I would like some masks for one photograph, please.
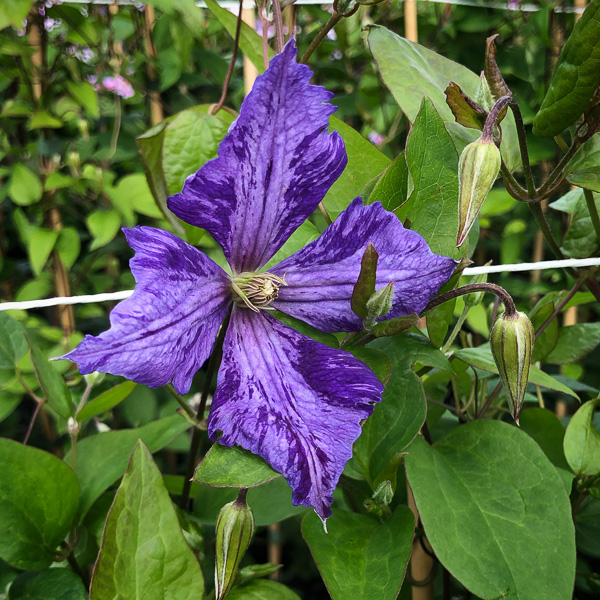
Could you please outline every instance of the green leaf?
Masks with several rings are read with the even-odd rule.
[[[45,394],[46,399],[52,408],[61,416],[66,419],[74,415],[74,406],[71,398],[71,394],[63,378],[53,365],[37,346],[28,337],[28,341],[31,353],[31,358],[36,375],[41,387]]]
[[[582,189],[576,189],[570,191],[558,200],[549,205],[552,208],[569,214],[569,223],[561,247],[562,252],[569,258],[586,258],[595,254],[599,248],[597,237],[591,219]],[[600,210],[600,194],[594,194],[594,199],[598,210]]]
[[[395,600],[401,587],[412,546],[414,519],[411,511],[405,506],[398,506],[390,519],[380,522],[370,517],[336,509],[327,522],[328,534],[324,531],[322,522],[315,514],[310,513],[302,520],[302,534],[309,547],[323,579],[333,600]]]
[[[404,150],[394,160],[388,167],[376,184],[368,199],[368,205],[377,201],[381,202],[384,208],[389,211],[394,211],[407,201],[410,178]]]
[[[227,595],[227,600],[301,600],[299,596],[290,589],[282,584],[277,582],[264,579],[255,579],[246,584],[233,588]]]
[[[32,130],[42,128],[59,128],[63,126],[63,122],[59,119],[48,112],[44,110],[38,110],[30,118],[27,126],[29,130]]]
[[[30,262],[35,275],[39,276],[47,262],[57,241],[59,236],[59,232],[55,230],[50,230],[39,228],[34,228],[27,242],[28,253]]]
[[[582,145],[567,165],[564,171],[568,174],[567,180],[574,185],[589,189],[600,193],[600,133],[596,133]]]
[[[520,428],[536,441],[545,454],[555,467],[564,482],[568,493],[571,489],[572,483],[574,476],[565,458],[563,447],[563,442],[565,434],[565,428],[555,414],[548,410],[536,407],[532,407],[522,410],[519,416],[520,424]]]
[[[168,417],[155,421],[137,429],[113,431],[89,436],[78,442],[77,451],[76,471],[81,487],[81,498],[78,513],[79,524],[92,505],[105,490],[119,479],[126,470],[128,458],[138,439],[142,440],[152,452],[156,452],[168,444],[178,435],[189,428],[189,422],[177,413]],[[65,461],[70,461],[70,452],[65,457]]]
[[[33,3],[33,0],[3,0],[0,4],[0,31],[10,25],[11,25],[18,29],[23,28],[23,20],[26,18]]]
[[[594,411],[600,402],[600,398],[592,401],[585,402],[572,417],[567,428],[564,439],[564,450],[566,459],[573,470],[578,476],[591,475],[596,475],[600,473],[600,434],[595,428],[593,422]]]
[[[479,132],[458,125],[446,101],[445,91],[451,81],[456,83],[471,98],[475,97],[480,80],[479,76],[465,67],[446,58],[418,44],[401,37],[382,26],[370,25],[368,36],[369,47],[375,59],[381,78],[410,122],[414,123],[425,96],[429,99],[444,122],[448,123],[449,130],[458,142],[459,137],[463,139],[465,144],[475,140]],[[513,117],[510,112],[502,123],[503,137],[501,147],[502,155],[510,171],[514,171],[520,163],[516,130]]]
[[[135,388],[137,384],[131,381],[124,381],[124,382],[107,390],[86,404],[77,414],[77,421],[82,422],[95,416],[111,409],[127,398]]]
[[[12,369],[21,359],[27,350],[27,344],[25,336],[25,329],[20,323],[5,312],[0,312],[0,369]]]
[[[532,362],[538,362],[543,360],[555,347],[558,340],[559,330],[559,324],[557,319],[553,319],[540,335],[535,340],[532,356]],[[555,308],[554,295],[548,295],[539,301],[529,315],[536,333],[544,322],[553,314]]]
[[[176,598],[180,600],[196,600],[202,597],[204,590],[204,581],[199,563],[184,538],[175,509],[163,482],[161,473],[153,461],[151,453],[143,443],[137,442],[125,474],[107,518],[98,559],[94,571],[89,600],[105,600],[109,598],[126,598],[130,600],[145,600],[149,598]]]
[[[62,189],[70,187],[74,185],[77,180],[73,177],[65,175],[57,171],[53,171],[55,172],[50,173],[46,179],[44,185],[44,189],[50,191],[58,189]]]
[[[460,349],[454,352],[454,356],[467,364],[486,371],[498,374],[498,371],[488,344],[474,348],[466,348]],[[551,376],[545,373],[533,365],[531,365],[529,375],[529,382],[535,384],[564,393],[573,397],[577,398],[577,395],[568,387]]]
[[[576,541],[578,550],[591,557],[600,558],[600,500],[589,496],[583,502],[576,516]]]
[[[9,600],[87,600],[87,591],[80,577],[70,570],[63,568],[52,568],[43,570],[23,573],[17,577],[11,585],[9,593]]]
[[[440,305],[429,312],[426,319],[427,327],[427,331],[432,344],[438,348],[442,348],[447,335],[449,327],[454,317],[454,309],[457,302],[452,300]]]
[[[348,163],[342,174],[328,191],[323,202],[332,219],[336,218],[357,196],[361,196],[366,186],[383,172],[390,164],[390,160],[374,146],[354,129],[335,117],[330,117],[329,131],[337,131],[344,140],[348,159]]]
[[[305,507],[292,505],[292,491],[282,476],[265,484],[249,489],[247,497],[247,503],[253,510],[256,526],[263,526],[272,524],[309,510]],[[233,488],[217,488],[201,486],[195,497],[194,504],[194,514],[201,523],[214,525],[218,514],[223,505],[236,499],[239,490]]]
[[[374,348],[367,348],[360,346],[353,346],[348,348],[354,357],[367,365],[370,369],[384,385],[389,381],[391,374],[391,362],[387,355],[383,352]]]
[[[317,239],[320,235],[319,231],[314,224],[307,220],[298,227],[287,240],[282,247],[268,262],[262,269],[268,271],[272,266],[276,265],[302,248],[309,243]]]
[[[71,268],[77,259],[80,253],[80,238],[77,229],[73,227],[63,227],[59,232],[58,238],[55,245],[55,249],[58,253],[61,260],[67,270]]]
[[[402,221],[408,217],[411,222],[411,228],[421,234],[435,253],[456,258],[465,254],[466,248],[459,250],[456,246],[458,227],[458,155],[444,124],[431,101],[425,98],[408,138],[406,148],[406,161],[414,183],[414,189],[408,200],[396,211]]]
[[[194,480],[199,483],[215,487],[231,487],[240,488],[245,487],[249,488],[261,485],[282,476],[275,471],[260,457],[237,446],[227,447],[215,442],[202,460],[195,471]]]
[[[478,420],[458,427],[432,448],[421,436],[414,441],[405,460],[407,475],[429,541],[436,555],[449,572],[474,594],[484,599],[571,600],[575,570],[575,547],[569,498],[561,479],[538,445],[516,427],[497,421]]]
[[[43,192],[43,187],[37,175],[24,164],[19,163],[14,166],[8,189],[8,193],[14,203],[23,206],[31,205],[41,200]]]
[[[98,95],[91,84],[85,81],[77,83],[68,81],[66,84],[68,91],[74,100],[83,107],[89,117],[93,119],[99,118],[100,114],[99,108]]]
[[[67,534],[75,516],[79,499],[79,487],[77,478],[71,469],[59,459],[49,453],[6,439],[0,439],[0,518],[0,557],[17,569],[42,569],[54,562],[54,552]]]
[[[117,234],[121,225],[121,217],[116,210],[98,210],[91,213],[86,220],[87,226],[94,239],[90,246],[90,252],[104,246],[111,242]]]
[[[564,364],[576,362],[595,349],[600,343],[600,322],[588,323],[577,324],[561,328],[556,346],[544,360],[544,362],[555,364]]]
[[[533,121],[533,135],[545,137],[555,136],[572,124],[582,115],[600,82],[600,15],[600,0],[591,0],[562,49],[547,91],[541,106]]]
[[[242,51],[254,65],[260,74],[264,72],[264,65],[262,43],[262,38],[249,26],[243,21],[241,25],[239,44]],[[220,6],[215,0],[207,0],[205,5],[228,32],[232,38],[234,38],[237,24],[237,15]],[[273,58],[273,53],[269,49],[269,57]]]

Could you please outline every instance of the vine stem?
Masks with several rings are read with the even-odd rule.
[[[469,307],[465,306],[454,327],[448,339],[441,349],[443,353],[447,352],[458,335],[467,317],[469,311]]]
[[[563,259],[565,258],[551,231],[540,204],[538,203],[531,203],[529,206],[548,245],[557,259]]]
[[[600,245],[600,219],[592,191],[583,187],[583,191],[587,206],[596,235],[597,240]]]
[[[299,62],[306,65],[310,57],[319,45],[329,32],[343,18],[343,14],[337,13],[334,8],[334,12],[329,20],[313,40],[309,46],[307,50]]]
[[[503,288],[495,284],[482,282],[470,284],[453,289],[431,300],[422,312],[424,314],[430,311],[443,303],[454,299],[460,296],[476,292],[489,292],[498,296],[505,306],[505,311],[507,316],[515,315],[517,311],[513,300],[509,293]]]
[[[236,29],[234,41],[234,45],[232,57],[228,69],[220,98],[216,105],[213,105],[209,111],[211,115],[216,115],[223,106],[226,98],[230,81],[232,76],[239,47],[239,42],[243,11],[243,0],[240,0],[239,5],[239,11],[236,25]]]
[[[220,364],[224,339],[229,323],[233,306],[233,304],[221,326],[215,345],[207,367],[207,371],[200,402],[196,415],[196,421],[203,422],[208,396],[209,395],[214,374]],[[182,493],[179,505],[182,509],[186,509],[189,503],[191,484],[201,440],[201,431],[198,427],[194,427],[192,434]]]
[[[281,7],[280,0],[273,0],[273,11],[274,21],[276,36],[277,52],[280,53],[282,52],[284,45],[283,24],[282,11]]]

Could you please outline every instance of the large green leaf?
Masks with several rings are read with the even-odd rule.
[[[273,470],[262,458],[236,446],[227,447],[215,442],[195,470],[194,480],[199,483],[216,487],[231,487],[240,488],[245,487],[249,488],[264,484],[282,475]]]
[[[445,91],[451,81],[457,83],[468,96],[474,99],[479,83],[479,76],[465,67],[446,58],[416,43],[410,41],[381,26],[370,25],[368,36],[368,43],[383,81],[410,122],[414,123],[424,98],[429,98],[444,122],[448,123],[456,141],[460,138],[463,143],[474,141],[478,132],[459,126],[446,102]],[[502,124],[503,137],[501,147],[503,157],[508,167],[513,172],[520,164],[516,131],[513,115],[509,113]]]
[[[598,241],[587,206],[582,189],[576,189],[570,191],[558,200],[552,203],[549,207],[569,214],[569,224],[560,248],[565,256],[573,258],[586,258],[594,255],[599,249]],[[600,194],[593,194],[597,209],[600,210]]]
[[[55,551],[68,532],[75,516],[79,500],[79,487],[77,478],[68,465],[49,453],[6,439],[0,439],[0,544],[0,557],[13,566],[20,569],[41,569],[50,565],[54,560]]]
[[[227,595],[227,600],[300,600],[299,596],[291,590],[282,584],[277,582],[263,579],[257,579],[238,587],[233,588]]]
[[[466,254],[466,245],[462,251],[456,247],[458,227],[458,155],[444,124],[431,101],[425,97],[406,144],[406,161],[414,183],[414,189],[408,200],[396,211],[402,221],[408,217],[411,222],[411,228],[422,235],[435,253],[456,258]]]
[[[323,202],[331,217],[335,219],[356,197],[362,195],[367,185],[384,171],[390,164],[390,160],[374,146],[354,129],[335,117],[331,117],[329,130],[338,132],[343,139],[348,157],[348,163],[344,171],[329,190],[325,197]]]
[[[404,204],[408,197],[409,190],[410,176],[406,162],[405,152],[401,152],[388,167],[376,184],[368,199],[369,204],[379,201],[386,210],[393,211]]]
[[[474,348],[466,348],[460,349],[454,352],[455,357],[470,365],[483,370],[498,374],[498,370],[488,344]],[[532,365],[530,368],[529,378],[529,382],[535,384],[564,393],[574,397],[578,397],[571,389],[561,382]]]
[[[39,571],[26,572],[17,577],[11,585],[9,592],[8,600],[87,600],[87,591],[80,577],[70,570],[63,568],[52,568]]]
[[[55,230],[49,230],[41,228],[34,228],[27,242],[27,248],[30,262],[35,275],[39,276],[47,262],[59,236],[59,232]]]
[[[565,170],[568,181],[574,185],[589,189],[600,193],[600,133],[596,133],[579,149],[568,164]]]
[[[600,322],[594,323],[585,323],[577,324],[561,328],[556,346],[545,359],[544,362],[556,364],[563,364],[576,362],[596,348],[600,343]]]
[[[33,3],[33,0],[3,0],[0,4],[0,30],[10,25],[14,26],[16,28],[21,29],[23,21],[26,18]]]
[[[414,522],[413,514],[405,505],[397,507],[390,519],[380,522],[370,517],[337,509],[327,521],[327,534],[321,521],[314,513],[309,513],[302,521],[302,532],[333,600],[395,600],[400,590],[411,551]]]
[[[5,312],[0,312],[0,369],[11,369],[15,366],[26,352],[28,347],[25,335],[25,329],[21,324]]]
[[[600,473],[600,433],[594,426],[593,420],[594,412],[600,402],[600,398],[583,404],[571,419],[567,428],[564,439],[564,450],[567,461],[575,473],[580,476],[589,475],[596,475]]]
[[[41,200],[43,192],[43,187],[37,175],[24,164],[19,163],[14,166],[10,182],[8,188],[8,193],[15,204],[23,206],[31,205]]]
[[[571,599],[575,572],[575,540],[569,498],[561,479],[538,445],[516,427],[497,421],[480,420],[458,427],[432,448],[421,436],[414,441],[405,460],[408,479],[428,538],[437,556],[450,573],[476,595],[484,599],[561,600]]]
[[[600,500],[589,495],[582,503],[576,517],[576,541],[578,549],[589,556],[600,558]]]
[[[581,116],[600,83],[600,0],[591,0],[560,53],[548,90],[540,108],[533,121],[533,134],[544,137],[555,136],[572,124]]]
[[[90,600],[102,600],[122,598],[129,600],[147,600],[151,598],[171,598],[175,600],[196,600],[203,597],[204,582],[200,565],[184,537],[172,502],[163,482],[161,472],[154,463],[151,453],[143,443],[137,442],[126,471],[106,521],[102,542],[91,585]]]
[[[154,453],[168,444],[179,434],[189,428],[189,423],[177,413],[168,417],[155,421],[137,429],[114,431],[98,434],[82,439],[77,446],[77,454],[76,471],[81,487],[81,497],[78,516],[80,522],[97,498],[110,486],[122,476],[126,469],[129,456],[138,439],[142,440]],[[70,454],[66,454],[65,461],[70,461]]]

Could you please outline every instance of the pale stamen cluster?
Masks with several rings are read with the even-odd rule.
[[[279,289],[280,285],[286,285],[285,276],[281,277],[270,273],[248,273],[244,272],[236,276],[232,279],[231,286],[233,294],[233,302],[239,306],[246,306],[255,312],[259,312],[260,309],[273,310],[268,305],[278,297]]]

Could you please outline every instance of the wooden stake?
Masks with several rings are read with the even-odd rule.
[[[258,71],[250,59],[244,54],[243,59],[244,86],[245,94],[246,96],[250,92],[253,86],[254,82],[258,75]],[[256,21],[255,8],[254,2],[248,7],[245,2],[242,12],[242,20],[254,30]]]
[[[155,21],[154,5],[146,4],[144,14],[144,39],[147,57],[146,70],[148,78],[151,82],[156,82],[158,78],[153,62],[156,57],[156,49],[153,43],[151,34]],[[156,125],[164,120],[164,114],[159,91],[150,91],[149,96],[150,101],[151,125]]]
[[[412,600],[434,600],[433,578],[431,576],[434,566],[434,560],[424,551],[420,541],[416,534],[413,539],[412,550],[409,567],[412,580],[421,584],[412,586]],[[419,515],[411,488],[407,480],[407,487],[408,505],[414,515],[416,527],[418,527],[419,521]],[[423,542],[430,548],[428,541],[424,538]]]
[[[405,36],[409,41],[418,42],[417,8],[417,0],[405,0],[404,5],[405,29]]]

